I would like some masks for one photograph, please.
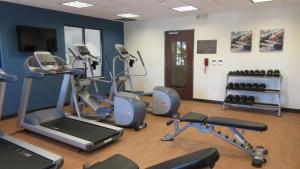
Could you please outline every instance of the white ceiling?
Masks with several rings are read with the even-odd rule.
[[[155,19],[165,17],[177,16],[182,15],[189,15],[206,14],[224,12],[239,10],[245,10],[249,9],[256,10],[254,9],[264,8],[283,7],[287,6],[300,5],[300,0],[274,0],[270,2],[266,2],[254,4],[249,0],[79,0],[79,1],[97,5],[93,7],[80,9],[60,5],[63,3],[72,1],[74,0],[0,0],[3,1],[27,5],[72,13],[107,19],[113,20],[119,18],[115,15],[123,13],[132,13],[137,14],[141,16],[138,20],[144,20]],[[187,5],[191,5],[200,9],[195,11],[180,13],[169,8],[184,6]]]

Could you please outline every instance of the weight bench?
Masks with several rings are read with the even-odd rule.
[[[182,156],[161,163],[147,168],[145,169],[211,169],[214,167],[220,156],[217,150],[218,149],[212,148],[202,150],[198,151]],[[136,163],[125,157],[121,155],[117,154],[109,158],[102,162],[98,162],[91,166],[84,165],[84,169],[139,169],[139,167]]]
[[[171,120],[167,122],[167,125],[170,125],[174,123],[175,127],[175,131],[172,133],[170,133],[161,138],[162,141],[173,141],[176,136],[177,136],[188,128],[192,127],[196,128],[200,132],[208,132],[218,137],[227,142],[244,151],[252,158],[252,165],[256,167],[261,167],[266,161],[265,156],[268,152],[264,147],[258,146],[255,148],[247,141],[237,129],[247,130],[258,131],[262,132],[267,130],[267,125],[265,124],[249,121],[235,119],[222,117],[209,117],[200,113],[190,112],[185,115],[181,117],[179,113],[174,114]],[[232,134],[234,138],[229,138],[228,134],[222,134],[222,132],[215,129],[216,126],[228,127]],[[179,122],[187,122],[187,124],[180,129]]]

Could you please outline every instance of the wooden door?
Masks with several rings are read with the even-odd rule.
[[[175,89],[180,95],[181,99],[188,100],[193,100],[193,66],[194,44],[194,30],[182,30],[180,31],[166,31],[165,34],[165,86]]]

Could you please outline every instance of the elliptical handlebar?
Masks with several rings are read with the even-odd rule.
[[[89,55],[85,55],[86,58],[80,57],[80,55],[76,55],[74,51],[70,48],[68,48],[69,52],[73,55],[75,59],[72,64],[73,67],[75,65],[73,65],[77,59],[79,61],[85,60],[83,61],[89,62],[88,66],[89,66],[91,71],[92,71],[91,64],[90,62],[95,60],[90,60],[93,59],[99,59],[94,56],[90,54]],[[96,81],[104,82],[107,83],[111,83],[113,81],[113,77],[110,66],[108,60],[106,56],[106,53],[104,56],[105,64],[107,65],[109,72],[109,76],[110,76],[109,80],[103,79],[102,80],[102,76],[100,77],[90,77],[89,79]]]
[[[116,77],[117,76],[124,74],[126,76],[147,76],[148,74],[147,70],[141,55],[139,51],[137,51],[137,52],[139,59],[136,57],[130,54],[130,57],[134,58],[134,61],[136,61],[140,60],[143,68],[144,69],[144,73],[142,74],[130,74],[129,69],[129,67],[133,67],[129,65],[130,63],[130,62],[128,63],[126,58],[125,60],[123,56],[122,58],[118,52],[118,55],[114,57],[113,64],[113,73]],[[114,74],[116,73],[115,70],[115,65],[116,61],[114,60],[118,59],[122,62],[123,62],[125,66],[125,70],[122,72],[117,73],[119,74]]]

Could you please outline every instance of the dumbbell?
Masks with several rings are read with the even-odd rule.
[[[240,71],[238,70],[236,70],[235,73],[235,75],[240,75]]]
[[[253,83],[251,86],[251,89],[249,90],[253,91],[257,91],[258,85],[257,83]]]
[[[232,100],[233,103],[238,103],[240,99],[240,96],[236,95],[235,95]]]
[[[232,83],[228,83],[228,84],[226,88],[228,89],[232,89],[234,84]]]
[[[234,83],[232,89],[238,90],[239,88],[239,83]]]
[[[260,71],[259,70],[255,70],[254,72],[254,76],[259,76],[260,75]]]
[[[254,70],[250,70],[249,72],[249,76],[255,76],[255,71]]]
[[[246,105],[247,104],[252,105],[254,103],[255,99],[253,96],[251,96],[247,97]]]
[[[251,90],[251,83],[247,83],[244,88],[244,90],[248,90],[247,91]]]
[[[266,73],[265,70],[262,70],[259,72],[259,76],[265,76]]]
[[[246,85],[245,83],[240,83],[239,86],[239,90],[244,90],[244,89]]]
[[[245,76],[245,72],[242,70],[240,71],[239,72],[241,76]]]
[[[245,76],[249,76],[249,70],[245,70],[244,73]]]
[[[275,71],[274,69],[274,73],[273,76],[276,77],[280,77],[280,72],[277,68]]]
[[[233,71],[231,71],[227,74],[229,75],[233,75],[234,74]]]
[[[247,100],[247,96],[244,95],[240,97],[239,102],[242,104],[246,104]]]
[[[259,91],[263,91],[261,92],[265,91],[266,85],[262,83],[258,85],[257,90]]]
[[[225,101],[223,102],[227,103],[231,103],[233,98],[233,95],[228,95],[225,99]]]
[[[267,75],[268,77],[272,77],[274,72],[274,71],[270,69],[270,70],[267,71]]]

